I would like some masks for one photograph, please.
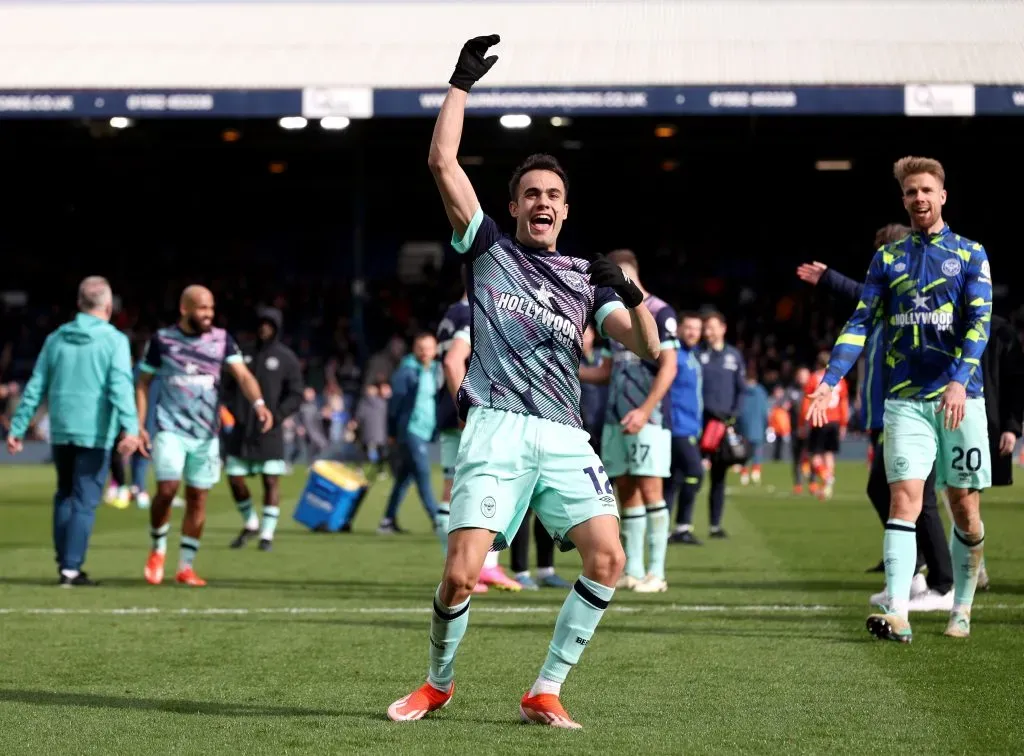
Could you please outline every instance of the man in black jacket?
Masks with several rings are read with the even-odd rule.
[[[275,419],[271,432],[262,435],[254,413],[233,381],[225,380],[222,402],[235,417],[235,424],[227,441],[227,457],[225,468],[232,494],[244,523],[242,532],[231,544],[231,548],[240,548],[259,533],[259,549],[270,551],[280,512],[279,478],[286,470],[283,429],[283,421],[297,411],[302,400],[304,383],[299,362],[294,352],[278,340],[283,320],[281,312],[274,308],[260,308],[257,312],[258,321],[257,342],[243,349],[244,359],[260,385],[267,408]],[[262,529],[254,510],[245,478],[251,475],[263,475],[264,499]]]

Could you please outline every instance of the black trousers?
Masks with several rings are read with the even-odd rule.
[[[514,574],[529,572],[529,566],[530,524],[533,520],[533,531],[537,549],[537,568],[548,568],[554,566],[554,541],[541,522],[539,518],[533,515],[533,511],[528,509],[521,525],[510,546],[511,556],[511,568]]]
[[[676,514],[676,525],[692,525],[694,504],[704,473],[701,454],[695,439],[684,436],[673,436],[670,475],[665,482],[664,494],[666,502],[670,508],[678,491],[678,504]]]
[[[916,535],[918,551],[918,565],[925,564],[928,569],[927,580],[929,587],[941,593],[946,593],[952,588],[953,580],[951,559],[946,534],[938,508],[935,486],[936,472],[934,465],[924,486],[923,507],[916,524]],[[867,494],[883,525],[889,520],[890,494],[885,472],[883,444],[879,431],[871,431],[874,453],[867,486]]]
[[[802,456],[807,444],[806,439],[800,437],[796,428],[794,427],[791,437],[791,452],[793,468],[793,475],[794,485],[800,485],[804,484],[802,466]]]

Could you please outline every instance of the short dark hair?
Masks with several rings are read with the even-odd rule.
[[[569,191],[569,181],[566,173],[556,158],[550,154],[537,153],[529,156],[516,168],[509,183],[510,197],[512,201],[517,200],[519,187],[523,175],[530,171],[537,170],[545,170],[556,174],[562,181],[566,198]]]
[[[692,319],[703,320],[702,316],[699,312],[692,310],[681,311],[679,318],[680,322],[687,319]]]
[[[725,317],[720,311],[714,310],[709,310],[704,312],[703,319],[705,322],[712,319],[716,319],[725,326],[727,322]]]

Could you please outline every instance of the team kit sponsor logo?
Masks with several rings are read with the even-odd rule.
[[[551,329],[556,339],[568,346],[572,346],[579,341],[577,326],[570,319],[558,314],[552,309],[553,305],[552,300],[554,295],[543,282],[534,292],[535,300],[516,294],[503,292],[498,295],[496,303],[498,308],[511,312],[522,314]]]
[[[930,326],[940,331],[947,331],[953,328],[953,312],[939,312],[928,309],[928,302],[931,296],[919,295],[912,298],[914,309],[910,311],[896,314],[892,319],[892,324],[897,327],[918,326]]]

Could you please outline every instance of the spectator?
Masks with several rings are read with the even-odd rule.
[[[299,407],[296,434],[304,449],[307,464],[311,464],[322,455],[328,444],[328,440],[324,432],[321,410],[317,402],[316,390],[308,386],[304,389],[302,401]]]
[[[741,468],[741,485],[748,485],[751,481],[757,484],[761,482],[761,466],[769,417],[769,399],[766,389],[759,383],[756,372],[751,372],[747,376],[738,423],[738,430],[749,442],[751,450],[751,459]]]
[[[413,355],[406,357],[391,379],[393,395],[388,406],[388,436],[396,441],[395,479],[385,515],[378,529],[381,534],[401,532],[396,521],[399,508],[410,483],[415,480],[423,505],[432,524],[436,523],[437,506],[431,484],[431,469],[427,444],[436,438],[436,395],[444,383],[440,363],[436,360],[437,344],[434,334],[423,332],[414,340]]]
[[[380,385],[368,384],[356,409],[354,424],[369,462],[377,467],[376,474],[378,478],[382,471],[382,463],[387,452],[388,430],[388,397],[390,390],[385,383]]]
[[[96,585],[82,570],[95,517],[110,463],[110,451],[120,430],[125,434],[115,453],[132,454],[139,448],[139,427],[134,398],[129,340],[109,323],[113,308],[112,292],[106,280],[94,275],[81,281],[78,292],[79,315],[49,335],[38,358],[15,416],[7,442],[8,451],[15,455],[23,449],[22,441],[31,419],[44,398],[50,409],[53,458],[57,473],[53,537],[59,569],[59,582],[63,587]]]

